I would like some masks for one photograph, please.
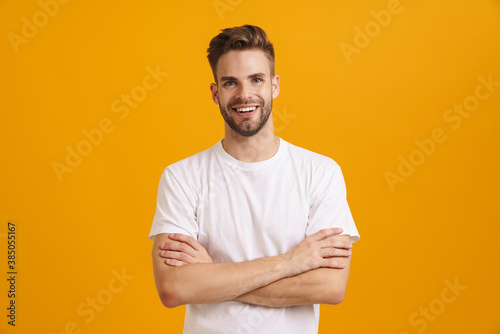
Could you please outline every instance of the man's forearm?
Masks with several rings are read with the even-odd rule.
[[[343,300],[347,283],[349,271],[349,264],[345,269],[321,268],[306,272],[299,275],[282,279],[265,286],[249,292],[234,299],[236,301],[270,307],[285,307],[297,305],[312,304],[338,304]]]
[[[196,304],[220,302],[233,299],[240,295],[264,286],[290,275],[284,263],[284,259],[282,255],[273,257],[263,258],[252,261],[240,263],[199,263],[172,269],[162,265],[154,269],[160,272],[155,272],[156,282],[160,297],[165,306],[170,307],[186,304]]]

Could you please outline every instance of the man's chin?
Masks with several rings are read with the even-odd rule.
[[[232,128],[234,132],[235,132],[240,135],[244,137],[251,137],[258,133],[261,129],[252,129],[248,130],[236,129]]]

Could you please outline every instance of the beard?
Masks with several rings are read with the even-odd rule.
[[[267,102],[260,100],[255,101],[251,100],[243,102],[241,100],[233,102],[224,107],[219,104],[219,108],[222,116],[225,121],[230,127],[234,131],[240,135],[245,137],[249,137],[254,135],[258,133],[264,126],[267,122],[272,110],[272,99]],[[255,121],[251,120],[250,118],[241,120],[240,125],[235,121],[232,114],[233,113],[232,106],[241,104],[257,104],[260,110],[260,117]]]

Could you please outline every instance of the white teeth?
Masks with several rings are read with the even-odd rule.
[[[256,107],[246,107],[248,108],[243,108],[235,109],[239,112],[248,112],[252,111],[256,109]]]

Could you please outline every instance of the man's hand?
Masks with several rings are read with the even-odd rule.
[[[347,257],[351,255],[352,243],[329,237],[340,234],[343,230],[340,228],[324,229],[306,238],[290,251],[285,254],[287,256],[292,267],[292,276],[315,269],[322,267],[341,269],[345,267],[344,263],[331,259],[331,257]]]
[[[178,267],[194,263],[213,263],[213,261],[204,247],[193,238],[190,236],[176,233],[169,235],[170,239],[174,240],[174,242],[169,242],[163,243],[160,247],[162,250],[160,256],[166,259],[165,263],[171,266]]]

